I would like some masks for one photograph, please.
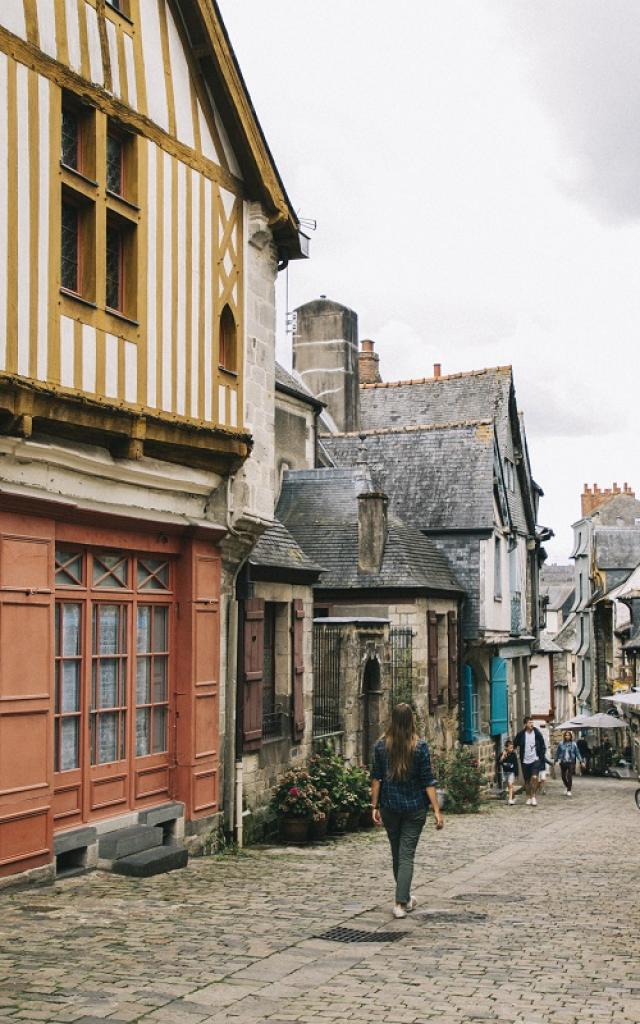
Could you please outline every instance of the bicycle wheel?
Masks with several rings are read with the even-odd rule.
[[[635,790],[635,801],[638,808],[640,811],[640,789]]]

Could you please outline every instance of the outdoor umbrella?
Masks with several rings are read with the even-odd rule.
[[[640,692],[624,692],[616,695],[602,698],[604,700],[627,706],[640,706]]]
[[[581,715],[566,724],[566,729],[613,729],[628,728],[628,723],[624,721],[606,713],[597,713],[591,716]]]

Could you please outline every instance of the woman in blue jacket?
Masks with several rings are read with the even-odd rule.
[[[573,739],[573,735],[570,730],[566,730],[563,734],[563,739],[557,748],[555,756],[555,763],[560,763],[560,767],[562,779],[565,789],[565,795],[571,798],[573,777],[575,773],[576,763],[583,764],[583,759],[576,743]]]

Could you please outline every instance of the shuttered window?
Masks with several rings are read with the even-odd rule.
[[[429,709],[433,713],[437,707],[438,703],[439,680],[438,673],[438,626],[437,615],[435,611],[429,611],[427,621],[428,643],[428,677]]]
[[[448,646],[448,689],[449,707],[452,708],[457,704],[459,698],[458,653],[458,622],[456,613],[450,610],[447,614]]]
[[[302,599],[295,599],[292,603],[292,735],[294,742],[299,742],[303,738],[305,727],[303,680],[304,676],[304,608]]]
[[[245,750],[259,749],[262,739],[262,691],[264,664],[264,600],[257,598],[244,600],[242,607],[242,663],[243,745]]]

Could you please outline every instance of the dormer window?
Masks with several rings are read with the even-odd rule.
[[[505,477],[505,482],[508,490],[513,493],[515,490],[515,468],[513,462],[506,457],[504,461]]]
[[[238,360],[237,359],[237,330],[234,317],[229,306],[225,305],[220,316],[219,331],[219,365],[220,369],[233,374],[237,373]]]

